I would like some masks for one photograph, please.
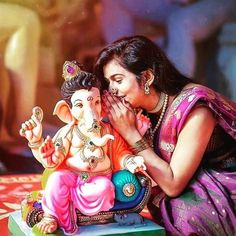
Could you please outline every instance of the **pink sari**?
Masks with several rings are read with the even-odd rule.
[[[170,235],[188,235],[192,234],[203,235],[236,235],[236,168],[231,171],[203,166],[201,165],[188,185],[181,195],[175,198],[171,198],[164,195],[159,188],[154,189],[149,207],[154,216],[163,224]],[[183,90],[173,102],[166,112],[160,131],[156,141],[156,151],[162,158],[168,162],[170,161],[178,139],[179,134],[190,111],[200,102],[208,106],[214,113],[220,127],[233,138],[236,146],[236,104],[228,100],[219,94],[201,85],[198,85],[193,88]]]

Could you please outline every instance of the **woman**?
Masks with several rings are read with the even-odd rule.
[[[159,48],[150,40],[142,36],[135,36],[120,39],[109,45],[99,53],[95,66],[95,72],[98,77],[103,80],[105,85],[109,84],[110,93],[105,90],[104,101],[106,105],[110,122],[132,148],[134,153],[143,156],[148,173],[157,184],[153,189],[153,193],[150,201],[149,208],[154,217],[164,225],[168,233],[174,235],[234,235],[236,231],[236,125],[236,104],[208,88],[194,83],[189,79],[180,74],[173,66]],[[151,125],[149,132],[142,136],[138,131],[135,124],[135,111],[141,109],[150,117]]]

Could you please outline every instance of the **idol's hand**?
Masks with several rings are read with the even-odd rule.
[[[141,156],[136,156],[132,157],[128,158],[128,159],[125,166],[131,173],[135,173],[141,171],[146,170],[146,167],[144,163],[144,158]]]
[[[50,136],[47,136],[45,140],[41,146],[40,149],[40,153],[42,158],[42,162],[43,166],[47,168],[51,168],[57,166],[64,156],[62,152],[59,147],[55,147],[55,146]]]
[[[32,114],[31,118],[23,123],[22,122],[21,128],[19,132],[21,136],[25,137],[31,144],[36,143],[40,141],[42,137],[42,126],[43,114],[43,110],[39,107],[34,107],[32,110]]]

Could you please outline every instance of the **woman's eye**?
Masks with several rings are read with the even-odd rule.
[[[116,82],[119,84],[123,83],[122,82],[122,80],[117,80]]]

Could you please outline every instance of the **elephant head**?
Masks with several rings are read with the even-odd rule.
[[[93,87],[89,90],[85,89],[80,89],[74,92],[71,98],[72,108],[63,100],[59,101],[56,105],[53,114],[58,115],[59,119],[68,124],[77,125],[80,130],[91,138],[91,141],[97,146],[104,146],[109,139],[114,139],[113,135],[107,134],[101,137],[100,133],[101,129],[102,109],[100,92],[97,88]]]

